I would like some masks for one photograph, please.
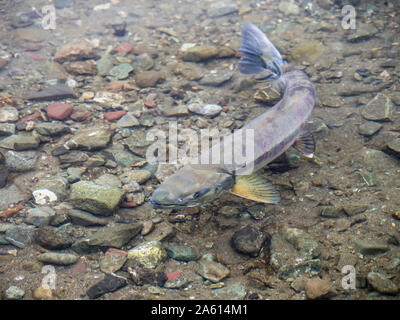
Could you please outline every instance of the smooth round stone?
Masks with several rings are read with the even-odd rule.
[[[110,75],[118,79],[119,80],[123,80],[129,77],[130,71],[131,73],[134,69],[130,64],[126,63],[122,63],[122,64],[116,66],[112,68],[109,72]]]
[[[15,107],[8,106],[0,108],[0,122],[16,122],[18,119],[19,114],[17,109]]]
[[[25,294],[25,291],[22,289],[16,286],[11,286],[5,291],[4,298],[6,300],[18,300],[22,299]]]
[[[27,171],[31,170],[35,168],[35,165],[37,153],[34,151],[13,151],[9,150],[11,151],[6,152],[4,156],[5,156],[5,160],[7,168],[11,171],[20,172]]]
[[[46,113],[49,118],[57,120],[63,120],[67,118],[71,115],[73,111],[73,107],[71,105],[58,102],[55,102],[51,104],[46,108]]]
[[[198,114],[206,116],[214,116],[220,113],[222,109],[223,108],[219,105],[215,104],[204,104],[200,102],[196,102],[188,105],[188,109],[192,112]]]
[[[47,263],[59,265],[69,265],[74,263],[78,260],[78,256],[74,255],[75,254],[61,253],[51,252],[47,252],[41,254],[37,256],[37,259],[42,262]]]

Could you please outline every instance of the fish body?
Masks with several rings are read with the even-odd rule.
[[[151,201],[155,206],[166,207],[187,207],[201,205],[218,197],[227,191],[245,198],[266,203],[276,203],[280,201],[280,196],[271,183],[252,173],[256,171],[275,159],[293,145],[311,157],[315,149],[314,141],[311,135],[302,130],[312,112],[316,99],[316,94],[314,86],[309,78],[304,72],[286,64],[275,47],[259,29],[250,23],[245,23],[242,29],[242,44],[240,50],[242,54],[238,68],[241,73],[257,75],[258,80],[262,78],[268,81],[273,81],[283,92],[283,98],[275,105],[240,129],[225,138],[200,155],[200,159],[209,159],[209,164],[188,164],[166,179],[154,192]],[[243,153],[251,150],[252,155],[250,159],[246,158],[244,162],[230,161],[224,161],[226,155],[234,154],[238,150]],[[249,132],[253,132],[253,141],[249,144],[248,140],[242,139],[239,147],[235,144],[237,136],[244,137]],[[220,161],[215,161],[215,154]]]

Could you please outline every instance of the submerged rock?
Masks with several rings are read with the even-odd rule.
[[[252,256],[257,256],[262,248],[265,244],[268,239],[268,234],[260,231],[250,226],[248,226],[241,229],[234,234],[231,240],[232,245],[235,250],[242,253]]]
[[[87,244],[92,247],[109,247],[120,248],[127,243],[134,237],[139,233],[142,227],[142,223],[131,223],[129,224],[120,224],[98,231],[87,240]]]
[[[383,121],[392,121],[393,108],[393,104],[390,98],[382,93],[378,93],[373,99],[368,102],[366,106],[362,107],[361,114],[364,118],[368,120]]]
[[[193,62],[198,62],[207,60],[213,58],[217,56],[219,51],[217,47],[211,46],[195,46],[197,45],[187,48],[185,48],[181,49],[182,58],[184,61]]]
[[[78,256],[77,256],[73,254],[65,253],[47,252],[41,254],[37,256],[37,259],[42,262],[47,263],[59,265],[68,265],[73,264],[78,260]]]
[[[160,241],[150,241],[139,245],[135,247],[128,251],[128,259],[132,260],[141,266],[154,269],[167,258],[167,254]]]
[[[333,296],[337,294],[336,293],[331,283],[327,280],[320,279],[318,278],[313,278],[315,279],[311,279],[306,283],[305,288],[305,292],[308,299],[315,299],[328,298]]]
[[[35,149],[39,146],[40,142],[39,139],[34,136],[30,135],[22,134],[15,134],[10,136],[9,136],[1,140],[0,141],[0,148],[10,149],[20,151],[24,150]]]
[[[113,292],[123,287],[127,284],[126,280],[124,278],[116,277],[111,275],[107,275],[104,279],[100,281],[88,289],[87,293],[86,293],[90,300],[91,299],[95,299],[109,292]]]
[[[107,130],[103,129],[93,128],[83,128],[85,129],[80,129],[76,131],[74,135],[67,143],[69,147],[73,149],[94,150],[105,148],[109,142],[111,138],[111,132]]]
[[[380,273],[376,272],[369,272],[367,276],[368,283],[377,291],[383,294],[389,294],[393,295],[397,293],[399,290],[398,286],[386,276]]]
[[[199,261],[199,267],[198,272],[202,277],[215,283],[219,282],[225,278],[230,275],[230,271],[227,267],[217,262],[203,259]]]
[[[173,245],[165,248],[166,251],[169,257],[175,260],[180,261],[186,261],[184,262],[196,260],[198,259],[198,255],[196,251],[191,247],[187,246],[183,246]]]
[[[74,206],[76,208],[84,210],[100,215],[108,216],[113,214],[119,204],[122,200],[125,193],[126,192],[122,189],[114,187],[104,186],[98,185],[92,182],[86,181],[81,181],[76,183],[71,186],[71,191],[70,200]]]

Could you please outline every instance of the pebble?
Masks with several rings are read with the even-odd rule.
[[[264,218],[266,216],[265,207],[266,206],[259,204],[261,205],[256,205],[248,208],[247,210],[252,217],[252,218],[256,220],[260,220]]]
[[[73,113],[70,116],[71,119],[75,121],[85,121],[85,120],[90,118],[92,114],[89,110],[81,109],[74,109]]]
[[[125,286],[126,286],[127,283],[125,279],[120,277],[116,277],[111,275],[106,275],[106,277],[88,289],[86,293],[90,300],[91,299],[95,299],[107,293],[116,291],[121,288]]]
[[[233,72],[229,71],[219,71],[215,73],[209,73],[204,76],[199,82],[201,85],[212,86],[217,87],[222,85],[228,81],[233,77]]]
[[[308,62],[312,62],[316,60],[322,55],[325,49],[325,48],[322,43],[321,43],[317,41],[308,41],[302,43],[298,45],[292,50],[291,55],[292,59],[298,63],[302,63],[304,61]]]
[[[336,293],[330,282],[330,281],[317,278],[313,278],[308,281],[307,282],[305,286],[305,292],[308,299],[312,299],[312,300],[316,299],[329,298],[335,295],[336,295]]]
[[[352,42],[357,42],[370,39],[371,38],[375,35],[378,31],[374,26],[373,24],[358,23],[356,29],[354,30],[348,29],[351,31],[348,35],[347,37],[347,41]]]
[[[232,14],[238,13],[239,9],[236,5],[232,4],[232,5],[213,7],[209,8],[207,11],[207,15],[212,18],[220,17]]]
[[[269,237],[269,235],[254,228],[250,226],[246,226],[233,234],[231,241],[233,247],[237,252],[249,255],[254,257],[258,256],[259,252],[264,246]]]
[[[78,256],[77,256],[73,254],[65,253],[47,252],[41,254],[37,256],[37,259],[41,262],[58,265],[68,265],[73,264],[78,261]]]
[[[55,194],[57,199],[61,201],[67,198],[69,194],[68,185],[67,179],[61,176],[52,176],[52,177],[40,179],[32,189],[33,191],[34,192],[38,190],[43,190],[45,189]]]
[[[15,128],[16,128],[15,124],[7,123],[0,123],[0,136],[7,136],[15,134]]]
[[[10,286],[4,293],[4,299],[7,300],[20,300],[24,297],[25,293],[26,292],[22,289],[16,286]]]
[[[93,44],[89,41],[84,39],[76,39],[60,48],[56,53],[54,57],[54,61],[61,63],[67,61],[74,61],[87,59],[91,59],[96,57]]]
[[[55,211],[50,207],[42,206],[44,207],[33,208],[29,209],[26,216],[24,219],[25,223],[34,225],[37,227],[41,226],[45,226],[49,224],[51,218],[55,216]]]
[[[140,129],[135,129],[131,130],[131,135],[124,140],[124,141],[131,152],[142,157],[145,157],[149,145],[150,145],[154,142],[147,140],[146,141],[147,131],[148,130]]]
[[[114,252],[110,252],[112,253],[106,253],[105,256],[100,259],[99,266],[101,271],[107,274],[110,274],[117,271],[121,269],[127,259],[126,255],[124,255],[120,253]]]
[[[137,223],[123,224],[117,224],[111,227],[106,228],[100,231],[98,231],[94,234],[88,239],[87,244],[92,247],[100,248],[105,247],[109,247],[120,248],[126,244],[134,237],[139,233],[142,227],[142,222]],[[129,259],[129,252],[128,257]]]
[[[283,230],[283,234],[286,240],[294,246],[298,250],[302,252],[309,253],[313,257],[319,256],[319,248],[318,244],[313,237],[306,232],[300,229],[296,228],[286,228]]]
[[[183,246],[173,245],[165,248],[166,252],[170,258],[174,259],[174,260],[187,262],[190,261],[194,261],[198,259],[198,255],[196,251],[191,247],[187,246]]]
[[[141,53],[136,59],[133,64],[135,69],[143,71],[147,71],[152,69],[154,65],[154,61],[148,53]]]
[[[11,149],[19,151],[26,150],[35,149],[39,146],[40,142],[36,137],[30,134],[30,135],[19,134],[16,134],[9,136],[0,141],[0,148]]]
[[[108,108],[121,108],[123,103],[125,102],[125,99],[121,94],[112,92],[102,91],[97,91],[94,98],[93,97],[93,101],[97,103],[101,106]]]
[[[95,150],[101,149],[106,147],[109,142],[111,138],[111,132],[105,129],[97,128],[83,128],[85,129],[80,129],[76,131],[73,137],[67,142],[68,146],[72,149]]]
[[[98,216],[93,215],[88,212],[76,209],[77,210],[72,210],[68,212],[68,215],[72,221],[73,224],[87,227],[88,226],[103,226],[108,224],[109,223],[109,219],[97,217]]]
[[[141,235],[145,236],[146,235],[153,231],[154,227],[154,224],[152,220],[146,220],[144,221],[143,222],[143,227],[141,231]]]
[[[222,108],[220,105],[214,104],[205,104],[201,102],[196,102],[188,105],[188,109],[192,112],[201,115],[212,117],[217,115],[221,112]]]
[[[170,223],[166,222],[160,222],[162,223],[158,223],[154,231],[149,234],[146,236],[146,240],[150,241],[154,240],[155,241],[161,241],[166,240],[172,238],[175,234],[176,230],[174,228]]]
[[[33,298],[41,300],[50,299],[53,297],[52,290],[47,286],[40,286],[34,290],[33,293]]]
[[[44,135],[53,136],[57,136],[65,134],[70,133],[71,130],[69,126],[65,124],[61,123],[50,123],[44,122],[46,123],[40,123],[35,125],[35,129],[39,134]]]
[[[331,206],[322,206],[319,208],[319,212],[322,217],[329,218],[338,218],[342,216],[343,216],[343,210],[341,207]]]
[[[104,118],[109,121],[115,121],[119,119],[126,114],[126,111],[122,110],[118,110],[120,111],[116,111],[108,112],[104,113]]]
[[[232,218],[237,217],[240,213],[239,209],[237,207],[233,206],[224,206],[220,208],[218,212],[218,215],[220,215],[226,218]]]
[[[368,283],[372,286],[373,289],[383,294],[387,294],[394,295],[399,291],[399,289],[396,284],[392,281],[386,276],[380,273],[376,272],[369,272],[367,276]]]
[[[369,101],[366,105],[362,107],[361,114],[366,120],[383,121],[392,121],[393,108],[393,104],[390,98],[384,94],[378,93],[373,99]]]
[[[133,181],[139,183],[137,184],[142,184],[149,180],[151,177],[151,172],[150,172],[146,170],[133,170],[124,173],[121,175],[119,177],[122,183],[127,184],[132,182]]]
[[[4,210],[9,208],[10,205],[15,204],[21,201],[26,201],[30,199],[31,197],[28,192],[23,192],[14,184],[8,184],[10,185],[4,187],[0,189],[0,210]]]
[[[33,190],[32,194],[34,198],[36,204],[41,205],[45,205],[50,204],[57,201],[58,200],[57,195],[53,192],[47,189],[38,189],[34,191]]]
[[[66,249],[72,245],[73,241],[72,237],[65,231],[59,229],[54,227],[49,226],[45,226],[38,229],[35,233],[35,239],[37,243],[47,249],[54,250]]]
[[[68,73],[76,75],[96,75],[97,73],[97,66],[95,61],[91,60],[88,60],[84,61],[80,61],[72,62],[66,65],[65,68]]]
[[[380,243],[378,243],[367,241],[359,240],[355,240],[354,243],[355,248],[363,254],[369,255],[373,255],[381,253],[383,253],[389,250],[389,249],[388,245]]]
[[[14,122],[18,121],[19,114],[18,110],[14,107],[9,106],[5,106],[0,109],[0,122]]]
[[[199,62],[214,58],[217,56],[219,51],[217,47],[213,46],[196,46],[196,45],[189,48],[184,48],[186,47],[181,48],[182,59],[185,61],[190,62]]]
[[[159,83],[164,80],[164,76],[161,72],[157,71],[153,71],[152,70],[148,71],[143,71],[135,75],[135,82],[137,86],[141,88],[154,87]]]
[[[386,148],[388,151],[388,152],[393,154],[399,158],[400,158],[400,138],[397,138],[387,143]]]
[[[92,182],[86,181],[80,181],[71,185],[70,200],[74,207],[80,209],[88,211],[95,214],[106,216],[112,215],[123,198],[126,192],[122,189],[114,187],[98,185]]]
[[[72,88],[65,84],[56,84],[58,85],[51,86],[40,91],[31,93],[32,94],[27,95],[26,99],[31,100],[38,101],[59,100],[60,100],[68,98],[76,98],[76,96]]]
[[[115,48],[114,49],[115,52],[122,53],[128,53],[132,51],[133,49],[133,45],[130,43],[126,42],[124,43],[123,43]]]
[[[155,269],[142,267],[136,264],[136,262],[131,260],[127,260],[129,261],[124,265],[124,269],[129,273],[134,283],[138,286],[142,286],[147,284],[149,285],[153,285],[161,287],[166,283],[167,277],[164,272],[156,272]]]
[[[188,108],[186,105],[180,104],[182,105],[174,106],[169,106],[165,107],[161,110],[163,115],[168,117],[171,116],[184,116],[189,114],[188,112]]]
[[[4,154],[6,166],[10,171],[21,172],[28,171],[34,169],[35,167],[37,153],[34,151],[10,151],[12,150],[8,151]]]
[[[362,204],[349,204],[343,206],[343,209],[348,216],[353,216],[360,213],[365,212],[369,207],[368,205]]]
[[[283,0],[285,1],[281,1],[278,7],[279,11],[286,15],[298,15],[300,12],[300,7],[297,5],[291,0]]]
[[[126,128],[133,127],[141,125],[140,124],[137,118],[135,117],[133,112],[128,112],[127,114],[122,117],[117,121],[116,126],[118,128]]]
[[[6,230],[4,238],[10,243],[17,247],[22,249],[24,248],[33,242],[34,238],[34,228],[21,226],[15,226],[12,228],[10,228]]]
[[[369,137],[373,135],[379,131],[383,126],[382,124],[370,121],[368,121],[359,126],[359,134],[363,135],[364,136]]]
[[[71,105],[63,103],[57,102],[55,102],[51,104],[46,108],[46,113],[49,118],[57,120],[63,120],[67,118],[71,115],[73,111],[73,107]]]
[[[230,275],[230,270],[226,267],[218,262],[206,260],[203,259],[199,261],[199,265],[198,272],[202,277],[215,283],[219,282],[225,278]]]
[[[221,299],[238,300],[242,300],[246,299],[247,291],[246,287],[239,283],[234,283],[226,286],[222,288],[218,288],[214,290],[213,289],[213,293],[217,298]]]
[[[0,168],[0,189],[5,187],[7,185],[7,181],[10,173],[8,169],[4,167],[5,168]]]
[[[67,168],[67,175],[68,173],[67,181],[71,184],[80,180],[81,180],[81,177],[82,173],[83,173],[81,168],[80,168],[71,167]]]
[[[132,260],[136,263],[146,268],[150,268],[155,269],[159,265],[167,258],[167,254],[160,241],[148,241],[137,246],[128,251],[128,259]]]
[[[117,79],[118,80],[124,80],[128,78],[130,73],[134,70],[134,69],[131,64],[125,63],[123,63],[113,67],[109,72],[109,75]]]
[[[93,182],[99,185],[114,187],[121,188],[122,186],[122,184],[120,180],[117,176],[111,174],[107,174],[107,173],[100,176],[96,179]]]

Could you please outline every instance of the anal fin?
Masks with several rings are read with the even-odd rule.
[[[256,174],[249,175],[236,176],[236,182],[231,191],[231,193],[244,198],[255,201],[265,203],[271,204],[275,204],[279,203],[281,198],[279,193],[271,182]]]
[[[298,151],[302,153],[305,157],[309,158],[313,158],[314,157],[315,149],[316,149],[315,144],[315,140],[312,134],[308,131],[302,131],[295,141],[292,146]]]

